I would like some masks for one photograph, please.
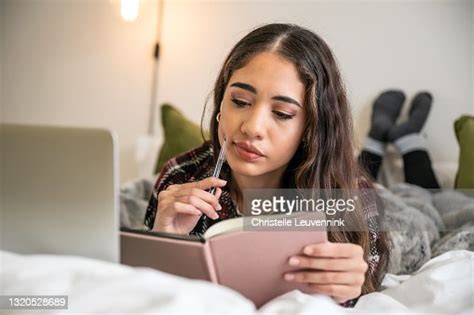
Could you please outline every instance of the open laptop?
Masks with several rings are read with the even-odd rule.
[[[117,139],[114,133],[105,129],[0,124],[0,249],[23,254],[48,254],[77,255],[115,262],[119,262],[119,203]]]

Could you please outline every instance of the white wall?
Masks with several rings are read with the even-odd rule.
[[[416,92],[423,89],[431,91],[434,97],[433,109],[426,127],[430,149],[436,161],[457,161],[458,151],[453,131],[453,121],[463,113],[474,113],[471,89],[472,85],[473,42],[472,29],[473,17],[471,0],[419,1],[260,1],[223,1],[167,0],[164,4],[164,14],[162,32],[162,57],[160,63],[158,90],[158,102],[171,101],[181,108],[189,117],[198,122],[205,101],[225,57],[235,43],[250,30],[261,24],[271,22],[294,22],[310,28],[320,34],[331,46],[341,66],[347,85],[355,116],[358,138],[362,141],[367,131],[372,102],[380,91],[389,87],[402,88],[410,101]]]
[[[294,22],[310,28],[322,35],[334,50],[345,76],[354,110],[359,140],[365,136],[371,103],[380,91],[389,87],[404,88],[410,100],[416,91],[426,88],[433,93],[435,101],[426,129],[432,153],[437,161],[456,161],[458,152],[452,126],[453,121],[464,112],[474,114],[474,89],[472,73],[474,69],[473,23],[474,9],[471,0],[327,1],[288,0],[284,1],[239,1],[163,0],[164,4],[157,102],[170,101],[177,104],[190,118],[199,122],[203,105],[225,57],[234,43],[257,25],[270,22]],[[152,53],[158,19],[157,0],[144,0],[139,20],[133,23],[123,22],[116,11],[117,0],[0,0],[0,103],[3,107],[0,119],[7,122],[35,123],[105,127],[115,129],[120,136],[121,182],[127,181],[138,176],[138,166],[135,159],[136,138],[147,133],[153,65]],[[160,127],[155,130],[160,135]]]
[[[3,12],[2,38],[3,90],[1,101],[4,107],[3,121],[8,122],[104,127],[117,130],[120,143],[121,182],[137,177],[138,168],[135,159],[135,145],[137,137],[147,133],[153,69],[154,65],[153,54],[157,26],[158,8],[156,0],[142,1],[142,8],[138,20],[132,23],[125,22],[121,19],[117,0],[1,0]]]

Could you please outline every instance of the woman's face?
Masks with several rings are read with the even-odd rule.
[[[280,56],[269,52],[264,52],[256,55],[243,67],[234,72],[226,88],[221,106],[221,114],[219,126],[219,139],[222,146],[225,134],[227,141],[227,161],[233,172],[246,176],[259,176],[273,172],[282,173],[298,148],[304,131],[305,113],[304,108],[304,84],[300,81],[298,73],[294,64]]]

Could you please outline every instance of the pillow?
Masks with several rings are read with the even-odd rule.
[[[474,116],[466,116],[461,117],[455,121],[454,127],[457,139],[460,147],[459,166],[456,178],[456,188],[474,188]]]
[[[161,107],[162,124],[164,131],[164,142],[160,150],[159,157],[155,169],[155,175],[159,172],[164,164],[170,159],[178,155],[202,144],[206,140],[202,138],[200,126],[196,124],[188,119],[178,110],[173,106],[165,103]],[[205,131],[205,135],[207,138],[207,134]]]

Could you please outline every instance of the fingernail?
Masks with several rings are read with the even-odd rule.
[[[285,274],[284,276],[285,280],[290,281],[294,280],[295,276],[292,274]]]
[[[214,221],[215,220],[219,218],[219,216],[216,212],[213,216]]]
[[[218,203],[217,210],[222,210],[222,206],[219,204]]]
[[[313,249],[310,247],[305,247],[304,249],[304,253],[308,255],[312,254],[313,253]]]
[[[300,261],[299,259],[295,257],[291,257],[289,261],[289,264],[293,266],[295,266],[299,265]]]

